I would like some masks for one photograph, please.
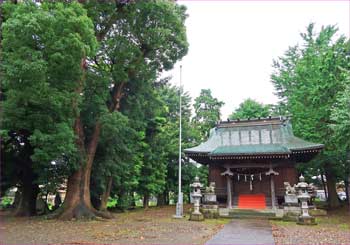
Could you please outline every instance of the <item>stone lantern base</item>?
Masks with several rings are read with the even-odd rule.
[[[315,220],[315,217],[310,216],[308,217],[299,216],[297,220],[297,224],[302,225],[315,225],[317,224]]]
[[[216,204],[203,204],[200,210],[203,214],[205,218],[210,219],[220,218],[219,217],[219,212],[218,205]]]
[[[192,221],[203,221],[204,219],[204,218],[203,214],[199,213],[191,213],[190,216],[189,220]]]

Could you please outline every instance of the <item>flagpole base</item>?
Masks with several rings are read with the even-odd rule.
[[[174,217],[172,218],[176,218],[180,219],[184,217],[183,214],[183,204],[178,202],[176,205],[176,214],[172,216]]]

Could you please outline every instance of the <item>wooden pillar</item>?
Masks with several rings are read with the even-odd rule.
[[[271,194],[271,199],[272,209],[276,209],[276,205],[275,200],[276,200],[275,189],[274,178],[274,174],[271,174],[270,177]]]
[[[232,191],[231,176],[233,176],[233,171],[232,173],[229,167],[226,167],[226,171],[220,174],[223,176],[226,176],[227,186],[227,208],[232,208]]]
[[[227,208],[232,208],[232,195],[231,180],[230,175],[226,175],[227,185]]]
[[[279,175],[279,173],[273,170],[272,165],[270,165],[270,167],[269,171],[265,173],[266,175],[270,176],[270,180],[271,196],[271,201],[272,209],[276,209],[276,205],[275,200],[276,199],[275,190],[274,177],[275,175]]]

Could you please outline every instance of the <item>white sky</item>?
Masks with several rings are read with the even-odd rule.
[[[189,92],[193,99],[199,95],[201,89],[210,88],[214,97],[226,103],[221,112],[224,121],[232,111],[245,99],[249,97],[263,103],[273,103],[278,102],[270,79],[272,71],[272,61],[283,54],[287,49],[301,41],[300,32],[304,32],[308,23],[316,22],[316,30],[320,29],[322,25],[336,24],[339,29],[339,33],[349,36],[350,30],[350,0],[346,1],[191,1],[178,1],[188,7],[187,12],[189,16],[186,22],[188,39],[190,45],[188,54],[182,61],[177,63],[174,69],[167,74],[173,76],[171,83],[179,85],[179,65],[182,64],[182,79],[184,90]]]

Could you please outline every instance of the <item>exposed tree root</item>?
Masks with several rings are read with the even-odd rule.
[[[66,208],[63,206],[56,210],[52,213],[46,216],[51,219],[68,220],[78,219],[79,220],[89,220],[101,218],[106,219],[110,219],[115,217],[110,212],[104,211],[106,212],[99,211],[93,208],[89,208],[86,204],[80,203],[74,207],[68,207]]]

